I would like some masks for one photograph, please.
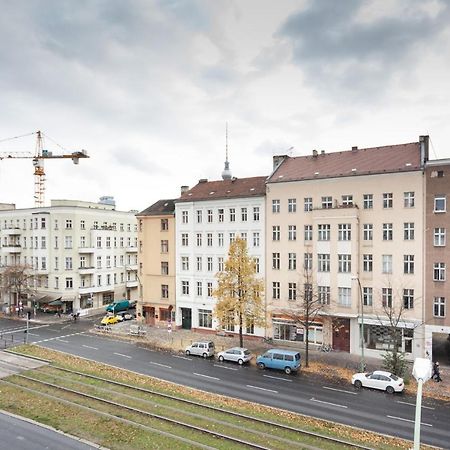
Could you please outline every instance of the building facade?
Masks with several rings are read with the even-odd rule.
[[[44,309],[52,309],[56,306],[64,312],[75,311],[85,314],[99,309],[116,299],[127,298],[134,301],[138,298],[137,261],[137,223],[134,212],[117,212],[109,197],[106,202],[94,203],[81,201],[59,200],[52,200],[50,207],[19,209],[13,208],[0,210],[0,266],[4,268],[16,265],[27,266],[34,277],[33,294],[22,299],[3,293],[2,303],[5,309],[16,306],[14,303],[21,301],[29,307],[38,307]]]
[[[142,287],[141,294],[137,306],[137,313],[143,316],[145,323],[158,326],[166,326],[173,321],[175,312],[175,209],[174,200],[160,200],[137,215],[138,223],[138,233],[139,251],[138,255],[139,271],[139,277]]]

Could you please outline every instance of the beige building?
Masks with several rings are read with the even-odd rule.
[[[139,269],[139,276],[141,283],[141,293],[137,308],[137,313],[143,316],[145,322],[151,325],[166,325],[174,321],[175,305],[175,211],[174,200],[160,200],[137,215],[138,223],[138,231],[139,251],[138,255]]]
[[[267,183],[266,217],[267,281],[266,290],[272,322],[272,332],[275,340],[304,340],[304,329],[293,321],[289,312],[299,308],[305,281],[305,272],[311,278],[313,287],[323,304],[323,309],[309,333],[310,341],[316,344],[330,344],[337,350],[360,353],[361,331],[364,337],[365,354],[379,356],[388,346],[390,328],[394,321],[401,336],[400,349],[411,358],[422,355],[424,351],[423,253],[424,205],[424,165],[428,157],[428,137],[421,137],[420,142],[408,144],[364,149],[353,148],[349,151],[330,153],[314,151],[311,156],[293,157],[284,156],[274,157],[274,170]],[[393,314],[397,319],[388,318]]]

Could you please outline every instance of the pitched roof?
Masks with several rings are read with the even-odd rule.
[[[156,202],[152,205],[136,215],[139,216],[166,215],[174,215],[175,211],[174,200],[170,199],[168,200],[160,200]]]
[[[200,180],[198,184],[191,189],[181,195],[177,202],[203,201],[215,199],[222,199],[265,196],[265,189],[266,176],[265,176],[238,179],[240,178],[233,178],[229,180],[220,180],[214,181]]]
[[[314,155],[295,157],[286,157],[266,182],[270,183],[316,179],[362,175],[388,173],[412,171],[421,170],[420,142],[412,143],[360,149],[330,153],[325,154],[324,152]]]

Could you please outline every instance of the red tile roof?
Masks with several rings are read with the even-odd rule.
[[[188,191],[181,195],[177,202],[203,201],[217,199],[252,197],[264,196],[266,188],[265,189],[266,176],[259,176],[261,177],[241,178],[243,179],[235,178],[228,180],[222,180],[214,181],[200,180],[198,184]]]
[[[267,182],[270,183],[350,176],[421,170],[420,143],[412,143],[354,150],[330,153],[319,153],[315,156],[286,157],[275,172],[271,175]]]
[[[168,199],[164,200],[160,200],[156,202],[152,205],[139,213],[135,216],[141,216],[164,215],[174,215],[175,211],[174,200],[172,199]]]

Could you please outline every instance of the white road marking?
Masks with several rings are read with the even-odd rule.
[[[69,341],[58,338],[57,340],[61,342],[68,343],[69,343]]]
[[[191,361],[193,359],[191,358],[183,356],[173,355],[172,355],[172,357],[182,359]]]
[[[416,406],[415,404],[401,401],[397,401],[398,403],[408,405],[415,407]],[[426,409],[435,410],[435,408],[422,405],[421,407]]]
[[[264,388],[256,386],[251,385],[247,385],[245,386],[253,389],[262,390],[267,392],[278,393],[278,391]]]
[[[263,375],[263,376],[268,378],[280,380],[288,382],[292,382],[292,380],[290,379],[285,379],[287,378],[273,376],[267,375]]]
[[[412,420],[403,418],[394,416],[387,415],[386,417],[393,419],[394,419],[407,422],[413,423],[416,421]],[[421,426],[422,425],[430,427],[434,427],[432,426],[434,425],[421,422]]]
[[[120,356],[131,359],[132,357],[128,355],[123,354],[114,352],[114,354]]]
[[[154,365],[167,368],[171,369],[172,367],[168,365],[158,363],[154,362],[150,362],[148,363]]]
[[[40,335],[33,333],[28,332],[28,335],[32,336],[36,336],[39,337]]]
[[[63,338],[70,337],[78,335],[82,335],[85,333],[83,332],[77,332],[79,333],[74,333],[67,335],[51,338],[45,339],[40,341],[36,341],[33,343],[38,344],[44,342],[52,341],[57,340],[61,341],[62,339]]]
[[[341,408],[343,408],[347,409],[348,407],[344,405],[337,404],[329,402],[318,400],[314,398],[311,398],[310,401],[312,401],[316,402],[333,406]]]
[[[220,378],[210,376],[202,374],[197,373],[193,373],[194,375],[206,378],[215,380],[219,380],[220,382]]]
[[[81,346],[89,349],[98,350],[98,348],[86,345],[82,344],[84,345]]]
[[[62,327],[61,326],[61,330],[65,329],[69,327],[70,327],[70,325],[66,325]]]
[[[356,392],[346,391],[348,390],[343,390],[335,388],[327,387],[328,386],[323,386],[323,389],[327,389],[330,390],[344,393],[353,395],[357,395],[357,393]]]
[[[237,371],[238,370],[237,368],[229,367],[224,366],[219,364],[214,364],[214,367],[218,367],[224,369]]]

